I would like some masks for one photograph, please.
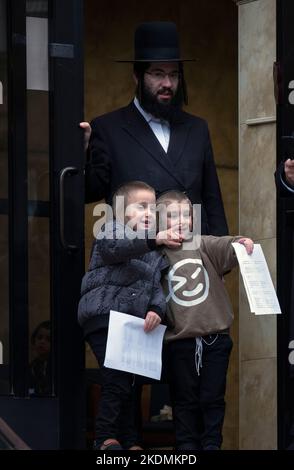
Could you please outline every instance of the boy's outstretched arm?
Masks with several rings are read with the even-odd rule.
[[[152,239],[148,239],[148,233],[143,234],[144,237],[137,238],[135,232],[129,228],[127,228],[121,224],[114,222],[105,225],[105,230],[98,235],[98,239],[95,245],[104,262],[108,264],[115,264],[128,261],[128,260],[139,257],[146,253],[159,247],[163,244],[172,248],[176,248],[180,246],[182,241],[174,230],[170,229],[157,234],[156,238]]]
[[[94,244],[96,250],[106,264],[116,264],[127,261],[131,259],[138,258],[148,252],[156,249],[156,239],[148,239],[147,233],[142,233],[142,237],[137,237],[135,232],[129,228],[127,228],[123,225],[115,221],[112,223],[106,223],[103,230],[97,235],[97,240]]]

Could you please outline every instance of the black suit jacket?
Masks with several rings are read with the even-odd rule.
[[[89,148],[89,159],[85,167],[86,189],[86,202],[97,201],[105,197],[108,202],[116,188],[127,181],[141,180],[151,185],[158,192],[174,189],[185,191],[193,203],[202,203],[202,232],[217,235],[226,235],[228,231],[213,155],[207,123],[202,119],[191,115],[183,111],[179,111],[171,124],[171,131],[168,151],[166,154],[150,127],[132,102],[128,106],[96,118],[91,122],[92,132]]]

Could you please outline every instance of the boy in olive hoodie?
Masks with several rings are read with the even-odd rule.
[[[177,450],[219,450],[222,443],[222,429],[225,411],[225,400],[226,376],[232,344],[229,331],[233,318],[232,308],[222,276],[238,264],[232,244],[238,242],[244,245],[248,254],[252,253],[254,244],[252,240],[243,237],[221,236],[202,236],[199,244],[199,238],[191,237],[192,217],[192,205],[186,195],[178,191],[168,191],[158,198],[157,202],[161,221],[165,220],[167,227],[177,226],[184,241],[180,247],[172,250],[165,246],[163,250],[170,263],[169,273],[162,283],[167,297],[167,320],[166,345],[169,381],[173,408]]]

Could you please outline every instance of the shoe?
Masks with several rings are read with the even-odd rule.
[[[140,451],[144,450],[143,448],[138,445],[134,445],[130,447],[129,446],[128,450]]]
[[[93,450],[107,451],[110,450],[123,450],[123,449],[119,442],[115,439],[110,438],[110,439],[105,440],[101,446],[99,446],[97,445],[97,441],[94,441],[93,448]]]

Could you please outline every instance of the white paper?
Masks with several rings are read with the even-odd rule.
[[[104,366],[160,380],[161,375],[162,363],[161,359],[163,338],[166,326],[160,325],[150,332],[145,333],[143,328],[144,320],[124,313],[110,310],[110,314],[108,334]]]
[[[252,254],[248,256],[245,246],[239,243],[232,243],[234,248],[239,262],[240,270],[243,280],[245,289],[248,299],[251,312],[252,312],[258,315],[269,314],[277,314],[281,313],[280,307],[266,261],[260,244],[254,244],[254,249]]]

